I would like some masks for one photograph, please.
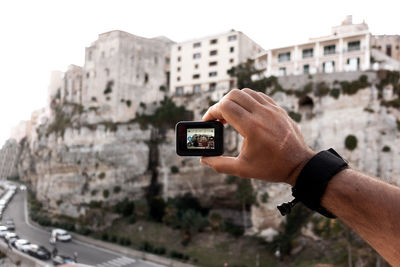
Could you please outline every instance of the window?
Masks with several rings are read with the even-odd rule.
[[[201,57],[201,54],[199,53],[194,53],[193,55],[193,59],[197,59]]]
[[[193,79],[199,79],[200,78],[200,74],[194,74],[193,77]]]
[[[195,69],[198,69],[198,66],[200,65],[196,64],[194,66]]]
[[[302,52],[302,58],[312,58],[313,56],[313,48],[309,48],[311,49],[303,49]]]
[[[183,95],[183,87],[176,87],[176,89],[175,94],[178,95]]]
[[[201,92],[201,88],[200,84],[197,84],[193,86],[193,93],[195,93],[196,94]]]
[[[193,44],[193,48],[196,48],[201,47],[201,43],[199,42],[197,42]]]
[[[234,59],[232,57],[229,61],[229,63],[234,63]]]
[[[218,55],[217,54],[217,50],[211,50],[210,52],[210,56]]]
[[[392,52],[392,48],[391,44],[387,44],[386,47],[386,55],[391,56],[392,54],[391,50]]]
[[[177,59],[178,63],[179,62],[181,61],[181,57],[179,56]]]
[[[213,62],[209,62],[209,66],[216,66],[217,65],[217,61],[211,61]]]
[[[289,52],[285,52],[287,53],[282,53],[278,54],[278,62],[285,62],[290,61],[290,57],[291,53]]]
[[[88,61],[91,61],[92,59],[92,52],[91,50],[88,54]]]
[[[217,44],[218,40],[216,39],[212,39],[211,41],[210,39],[210,44]]]
[[[177,71],[180,72],[181,71],[181,67],[177,67]]]
[[[230,53],[233,53],[234,51],[234,47],[230,47]]]
[[[310,65],[308,64],[307,64],[303,66],[303,72],[304,74],[308,74],[310,69]]]
[[[177,50],[180,51],[181,51],[181,46],[178,46]]]
[[[333,61],[326,61],[328,62],[323,62],[323,72],[326,73],[331,73],[335,71],[335,62]]]
[[[281,67],[280,69],[279,67],[279,76],[285,76],[286,74],[286,68],[285,67]]]
[[[235,41],[236,39],[236,35],[232,35],[228,36],[228,41]]]
[[[209,77],[213,77],[217,76],[217,72],[213,71],[215,72],[209,72]]]
[[[360,41],[352,41],[354,42],[349,42],[348,45],[348,51],[356,51],[360,50]]]
[[[180,76],[177,76],[177,81],[179,82],[181,80]]]
[[[209,86],[209,91],[215,91],[216,87],[216,83],[210,83]]]
[[[327,45],[329,46],[324,46],[324,55],[328,55],[335,54],[336,52],[336,46],[334,45]]]

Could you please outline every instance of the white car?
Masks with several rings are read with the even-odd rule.
[[[18,238],[18,235],[16,233],[12,232],[8,232],[4,237],[7,242],[13,238]]]
[[[9,234],[9,231],[7,227],[2,225],[0,227],[0,237],[4,237],[8,232]]]
[[[18,239],[20,240],[17,240],[14,244],[15,247],[19,250],[23,252],[27,252],[29,249],[31,244],[28,240],[22,239]]]
[[[65,241],[63,242],[69,241],[71,240],[71,236],[66,230],[60,229],[54,229],[51,234],[51,239],[55,239],[54,238],[59,241]]]

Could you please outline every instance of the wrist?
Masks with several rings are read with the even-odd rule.
[[[309,160],[317,154],[317,153],[310,149],[308,149],[302,154],[301,159],[297,164],[292,170],[286,180],[286,184],[287,183],[293,187],[294,187],[298,178],[300,174],[300,173]]]

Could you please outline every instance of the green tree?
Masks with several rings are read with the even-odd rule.
[[[245,230],[246,228],[247,230],[247,212],[246,214],[247,207],[255,203],[256,203],[256,199],[250,179],[240,179],[237,184],[237,188],[235,196],[236,198],[240,203],[242,207],[243,225]]]

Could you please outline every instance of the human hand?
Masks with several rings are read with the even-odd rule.
[[[237,157],[227,157],[223,156],[215,157],[202,157],[200,161],[204,164],[211,166],[215,171],[247,178],[255,178],[269,182],[284,182],[294,186],[297,178],[300,172],[309,159],[310,159],[316,154],[306,144],[302,135],[295,122],[290,118],[285,110],[280,107],[268,96],[260,92],[256,92],[250,89],[246,88],[241,90],[235,89],[231,91],[226,95],[217,103],[209,108],[203,117],[203,121],[217,120],[232,125],[244,138],[240,153]]]

